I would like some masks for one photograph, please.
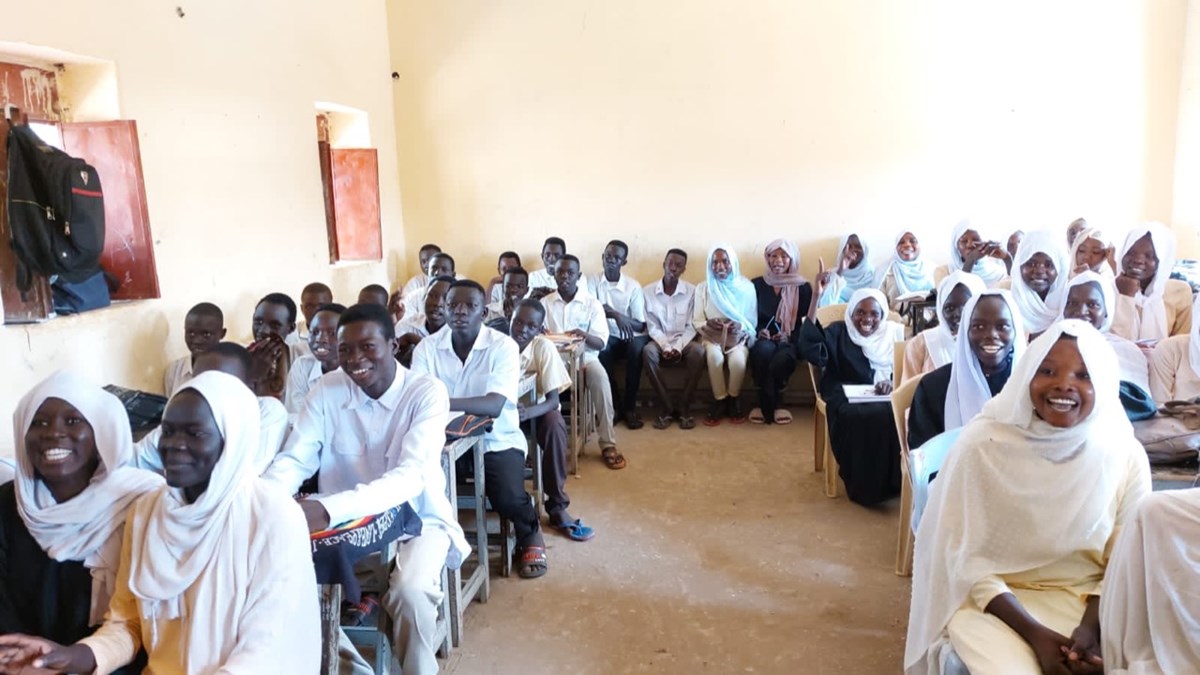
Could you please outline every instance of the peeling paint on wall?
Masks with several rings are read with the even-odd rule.
[[[20,73],[24,98],[33,109],[49,115],[53,115],[53,102],[55,89],[53,75],[45,71],[32,68],[23,69]]]

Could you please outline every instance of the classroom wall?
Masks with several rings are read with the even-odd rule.
[[[1189,5],[1186,20],[1186,34],[1182,56],[1182,64],[1175,164],[1172,223],[1178,235],[1181,252],[1191,257],[1200,257],[1200,190],[1196,190],[1200,182],[1200,2],[1192,1]]]
[[[186,309],[202,299],[217,302],[226,312],[230,339],[248,340],[253,303],[265,293],[280,290],[298,299],[301,288],[310,281],[330,282],[339,301],[353,301],[360,286],[404,276],[404,234],[397,173],[385,6],[383,0],[358,0],[337,5],[279,0],[209,0],[181,5],[145,0],[99,3],[81,0],[49,0],[33,3],[8,3],[0,14],[0,42],[24,43],[30,52],[51,48],[114,62],[120,116],[137,120],[162,299],[135,303],[33,326],[0,326],[0,353],[4,362],[0,407],[8,415],[26,389],[57,368],[74,368],[100,381],[158,391],[165,363],[186,353],[181,326]],[[384,262],[331,267],[316,144],[316,101],[334,102],[368,112],[371,141],[379,150]],[[0,454],[11,454],[12,429],[0,424]],[[80,111],[94,110],[101,103],[80,100]]]
[[[761,247],[777,235],[797,239],[803,251],[802,273],[814,274],[819,254],[831,263],[839,232],[865,232],[882,256],[900,228],[914,228],[939,263],[948,257],[950,228],[968,216],[998,240],[1017,228],[1062,228],[1079,215],[1122,229],[1148,218],[1172,218],[1175,143],[1186,0],[965,3],[949,0],[813,0],[786,2],[715,0],[513,0],[509,2],[394,0],[389,5],[398,151],[411,265],[419,242],[435,241],[456,255],[475,279],[494,275],[495,255],[508,247],[535,259],[545,236],[560,235],[594,272],[605,241],[622,237],[635,249],[629,269],[645,283],[657,275],[665,248],[681,244],[694,256],[687,278],[701,279],[707,248],[718,239],[732,241],[752,276],[762,270]]]

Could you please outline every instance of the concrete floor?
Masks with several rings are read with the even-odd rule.
[[[872,510],[823,495],[820,475],[812,472],[811,409],[798,409],[792,426],[699,426],[692,431],[618,428],[618,440],[630,466],[618,472],[605,469],[593,441],[582,461],[582,478],[570,480],[571,512],[598,530],[595,540],[574,543],[555,533],[547,533],[550,572],[538,580],[493,578],[491,602],[467,608],[465,641],[444,665],[443,672],[465,675],[487,674],[756,673],[900,673],[910,582],[893,574],[898,506]]]

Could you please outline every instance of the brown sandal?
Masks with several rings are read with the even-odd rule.
[[[619,470],[625,468],[627,463],[626,460],[616,447],[611,447],[602,449],[602,457],[607,467],[613,470]]]

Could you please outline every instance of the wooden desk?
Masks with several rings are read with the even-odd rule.
[[[579,477],[579,457],[590,436],[594,424],[591,416],[592,402],[584,381],[584,358],[586,346],[582,340],[568,344],[556,343],[556,347],[565,364],[571,379],[571,386],[569,394],[570,409],[567,421],[568,425],[568,440],[571,453],[570,469],[575,476]]]
[[[449,597],[451,641],[454,647],[460,646],[463,634],[463,618],[466,606],[473,600],[477,599],[481,602],[487,602],[490,592],[485,504],[485,489],[483,452],[474,452],[475,479],[474,484],[476,532],[472,555],[476,558],[476,568],[468,578],[463,579],[461,569],[449,570],[447,592]],[[444,446],[441,459],[447,487],[447,496],[452,507],[457,510],[457,484],[455,464],[458,459],[476,446],[481,436],[460,439]]]

